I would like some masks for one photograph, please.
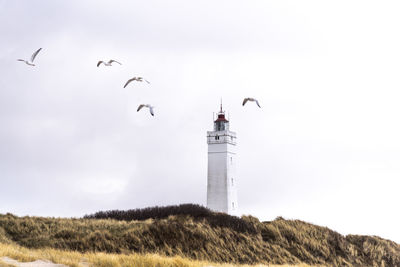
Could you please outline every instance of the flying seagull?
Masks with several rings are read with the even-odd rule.
[[[134,77],[130,79],[125,83],[124,88],[131,82],[134,81],[142,82],[144,81],[148,83],[149,84],[151,83],[142,77]]]
[[[153,107],[154,109],[154,107],[148,104],[140,104],[138,107],[137,112],[139,111],[144,107],[150,108],[149,109],[150,113],[153,117],[154,115]]]
[[[102,63],[106,66],[112,66],[113,61],[114,62],[119,64],[122,65],[121,63],[115,60],[112,59],[107,62],[105,61],[98,61],[97,66],[98,68]]]
[[[26,64],[31,66],[35,66],[35,64],[33,62],[38,53],[40,52],[42,48],[40,48],[35,52],[33,53],[30,60],[17,59],[17,61],[21,61],[26,63]]]
[[[261,108],[261,107],[258,101],[259,100],[257,100],[253,98],[245,98],[243,101],[242,105],[244,106],[248,100],[249,101],[256,102],[256,104],[259,105],[257,106]]]

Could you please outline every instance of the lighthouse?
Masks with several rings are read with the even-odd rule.
[[[235,174],[236,154],[236,133],[229,130],[229,121],[225,118],[225,113],[222,109],[222,102],[221,104],[220,110],[217,114],[217,118],[214,122],[214,130],[207,132],[208,156],[208,168],[207,191],[207,207],[212,210],[232,214],[236,214],[238,209],[237,196],[237,178]]]

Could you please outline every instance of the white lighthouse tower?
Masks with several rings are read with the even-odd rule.
[[[207,196],[207,207],[212,210],[232,214],[236,214],[238,209],[237,196],[237,186],[235,173],[236,155],[236,133],[229,130],[229,122],[225,117],[225,113],[222,109],[222,104],[217,118],[214,122],[214,131],[207,131],[208,155],[208,173]]]

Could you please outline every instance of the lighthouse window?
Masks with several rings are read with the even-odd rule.
[[[232,157],[230,157],[230,158],[230,162],[232,165],[233,161]]]
[[[216,125],[216,130],[219,131],[223,131],[225,130],[225,126],[224,122],[220,121],[218,121],[217,123],[216,121],[215,127]]]
[[[234,180],[235,179],[231,178],[231,183],[233,187],[234,184]]]
[[[234,206],[234,202],[232,202],[232,206],[233,210],[235,207]]]
[[[215,140],[219,140],[219,136],[215,136]]]

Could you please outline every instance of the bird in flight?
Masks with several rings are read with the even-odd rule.
[[[150,108],[149,109],[150,113],[153,117],[154,115],[153,107],[154,109],[154,107],[148,104],[140,104],[138,107],[137,112],[138,112],[144,107]]]
[[[113,61],[114,62],[119,64],[122,65],[121,63],[115,60],[112,59],[107,62],[105,61],[98,61],[97,66],[98,68],[102,63],[106,66],[112,66]]]
[[[260,104],[259,104],[258,100],[257,100],[253,98],[245,98],[243,101],[242,105],[244,106],[248,101],[255,102],[256,102],[257,106],[261,108]]]
[[[30,60],[17,59],[17,61],[21,61],[26,63],[26,64],[31,66],[35,66],[35,64],[33,62],[38,53],[40,52],[42,48],[40,48],[35,52],[33,53]]]
[[[148,83],[149,84],[151,83],[142,77],[134,77],[130,79],[125,83],[124,88],[131,82],[134,81],[142,82],[144,81]]]

